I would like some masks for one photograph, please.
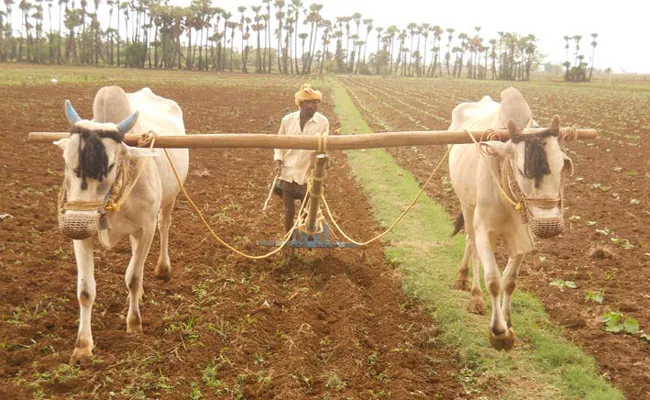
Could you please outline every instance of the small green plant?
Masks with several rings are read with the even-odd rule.
[[[197,383],[196,381],[191,384],[192,390],[189,395],[190,400],[199,400],[202,398],[202,394],[199,388],[198,381]]]
[[[199,284],[195,285],[192,288],[192,292],[196,295],[197,299],[199,302],[206,298],[208,293],[208,288],[210,283],[211,282],[206,280]]]
[[[597,291],[589,290],[586,291],[586,300],[600,304],[602,304],[604,300],[604,291],[605,290],[601,289]]]
[[[215,390],[215,394],[221,394],[222,389],[226,388],[226,385],[219,379],[218,374],[218,366],[213,363],[206,367],[203,371],[202,377],[204,384],[210,388]]]
[[[563,292],[565,287],[566,288],[576,289],[577,287],[576,283],[572,281],[559,280],[555,280],[549,283],[551,284],[549,285],[558,287]]]
[[[339,392],[344,391],[346,384],[334,371],[330,371],[323,375],[323,379],[325,382],[325,387],[328,388],[333,389]]]
[[[602,315],[602,320],[605,324],[605,330],[609,332],[615,333],[636,334],[639,332],[639,325],[638,321],[633,318],[625,316],[621,313],[612,311],[608,311]]]

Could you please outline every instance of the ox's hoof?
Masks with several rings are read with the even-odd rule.
[[[501,350],[510,351],[513,347],[515,343],[516,337],[514,330],[508,326],[506,332],[498,335],[494,335],[491,328],[489,331],[489,340],[492,347],[497,350]]]
[[[132,334],[142,334],[143,332],[141,320],[139,316],[134,316],[136,317],[127,318],[127,333]]]
[[[472,296],[470,299],[467,309],[468,312],[475,314],[484,315],[486,311],[486,309],[484,301],[482,297],[478,297]]]
[[[70,358],[69,363],[72,366],[76,366],[78,365],[83,368],[92,365],[92,351],[88,348],[75,348]]]
[[[469,291],[471,288],[470,283],[468,279],[457,279],[454,285],[454,289],[459,290],[465,291]]]
[[[154,276],[158,279],[162,280],[166,282],[170,281],[171,277],[171,269],[170,265],[158,264],[157,265],[154,271]]]

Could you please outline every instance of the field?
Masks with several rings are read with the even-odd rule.
[[[131,91],[147,85],[158,94],[176,100],[183,110],[187,132],[275,132],[282,115],[294,109],[293,94],[303,81],[299,78],[190,73],[28,68],[21,71],[0,66],[0,137],[7,145],[0,147],[0,214],[10,214],[0,224],[0,398],[216,398],[254,399],[507,398],[494,375],[480,373],[456,349],[438,339],[440,331],[431,316],[437,305],[418,301],[403,293],[401,269],[384,256],[383,246],[371,246],[363,261],[360,250],[301,252],[289,261],[278,256],[261,261],[248,261],[215,244],[183,196],[177,201],[170,243],[173,277],[167,284],[153,278],[156,242],[144,271],[143,335],[128,335],[125,330],[126,290],[123,274],[131,252],[126,239],[112,251],[96,250],[97,299],[93,315],[96,361],[87,369],[66,366],[77,330],[76,267],[71,245],[59,232],[55,216],[56,198],[63,174],[58,147],[25,142],[29,131],[66,131],[62,102],[68,97],[83,117],[91,115],[92,98],[101,85],[118,84]],[[531,292],[543,302],[552,322],[560,326],[564,336],[596,359],[598,371],[632,399],[650,398],[650,346],[640,335],[607,333],[601,317],[617,312],[650,333],[650,297],[645,290],[650,279],[650,152],[644,139],[650,132],[650,87],[573,86],[535,82],[518,85],[540,123],[547,124],[553,114],[560,114],[564,125],[598,128],[599,140],[568,144],[577,173],[566,181],[568,231],[554,240],[539,243],[538,250],[525,259],[517,289]],[[213,227],[225,240],[246,251],[261,254],[254,241],[282,236],[281,203],[275,198],[266,212],[261,211],[273,173],[272,154],[267,150],[205,150],[192,150],[187,190]],[[505,83],[341,77],[323,83],[326,94],[322,107],[334,131],[340,127],[329,87],[343,85],[373,131],[446,129],[454,105],[488,95],[497,98]],[[356,237],[367,238],[381,231],[368,199],[357,181],[344,153],[334,151],[327,184],[327,198],[344,228]],[[421,182],[445,153],[441,147],[391,148],[389,153]],[[443,171],[426,192],[454,216],[459,210]],[[495,360],[506,357],[493,351]],[[526,348],[526,336],[518,346]]]

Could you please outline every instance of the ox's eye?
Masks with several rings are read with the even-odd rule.
[[[110,173],[113,169],[115,165],[115,163],[112,163],[108,168],[108,172]]]
[[[518,172],[523,176],[525,176],[525,174],[518,166]]]

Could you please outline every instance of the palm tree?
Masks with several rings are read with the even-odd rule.
[[[492,46],[491,47],[490,57],[492,61],[491,72],[491,78],[492,80],[496,79],[497,75],[496,64],[496,60],[497,56],[496,49],[497,40],[495,39],[490,39],[488,43]]]
[[[227,29],[230,25],[229,24],[229,20],[232,16],[233,15],[229,12],[225,11],[224,10],[222,15],[224,19],[223,38],[223,51],[221,55],[222,58],[220,63],[221,67],[221,71],[225,70],[226,51],[227,45]]]
[[[436,67],[438,67],[440,76],[442,75],[441,61],[440,63],[437,61],[441,60],[440,54],[441,46],[441,39],[442,33],[444,33],[443,29],[440,26],[436,25],[431,28],[434,35],[433,47],[432,50],[434,53],[434,57],[432,65],[428,74],[430,76],[435,76]]]
[[[237,10],[241,14],[240,21],[238,27],[242,35],[241,40],[241,49],[242,67],[242,71],[246,73],[246,69],[244,59],[244,28],[245,16],[244,14],[247,9],[247,7],[243,6],[239,6],[238,5]]]
[[[451,42],[453,38],[453,34],[456,30],[453,28],[449,28],[445,30],[448,34],[448,36],[447,51],[445,56],[446,68],[448,75],[451,75],[450,69],[450,65],[449,65],[451,57],[450,49],[451,47]]]
[[[310,34],[309,57],[307,62],[306,69],[303,65],[303,73],[311,73],[311,67],[317,43],[318,28],[323,25],[323,21],[320,12],[323,6],[322,4],[312,3],[310,6],[310,11],[304,23],[311,23]]]
[[[12,33],[12,5],[14,4],[14,0],[3,0],[6,8],[7,18],[6,36],[7,48],[7,52],[8,58],[13,59],[15,58],[15,48]],[[11,53],[9,56],[9,49],[11,49]]]
[[[359,37],[359,33],[362,14],[356,11],[350,18],[351,22],[353,20],[356,26],[356,32],[353,39],[352,35],[350,37],[353,41],[353,46],[351,55],[350,59],[350,63],[348,71],[352,73],[355,69],[355,60],[357,63],[358,53],[355,49],[356,49]]]
[[[230,65],[229,69],[231,73],[233,70],[233,61],[234,43],[235,29],[240,25],[236,22],[230,21],[227,26],[231,28],[230,45],[230,60],[229,65]]]
[[[397,27],[394,25],[390,25],[386,30],[386,38],[388,42],[389,48],[390,46],[389,57],[389,68],[388,72],[392,74],[393,59],[393,55],[395,36],[398,31]]]
[[[23,26],[25,35],[25,39],[27,39],[31,25],[28,20],[29,16],[29,11],[33,5],[26,0],[22,0],[19,4],[19,8],[22,13],[21,21],[23,21]],[[23,30],[21,29],[19,44],[18,62],[23,60]],[[26,47],[26,52],[30,51],[29,50],[28,46],[24,46]],[[29,59],[29,54],[27,54],[27,59]]]
[[[456,53],[460,53],[460,59],[459,59],[457,75],[460,78],[462,72],[464,56],[465,51],[467,47],[467,43],[466,40],[468,39],[468,35],[465,33],[460,33],[458,37],[461,41],[461,43],[459,47],[458,48],[458,52]]]
[[[363,63],[366,64],[367,45],[369,37],[369,34],[372,32],[373,28],[373,20],[369,18],[368,19],[364,19],[362,22],[366,25],[366,36],[364,48]]]
[[[413,40],[415,36],[418,29],[418,25],[416,23],[412,22],[407,25],[407,29],[410,37],[410,45],[408,49],[405,49],[405,58],[404,60],[405,66],[408,70],[409,75],[411,75],[411,69],[412,67],[411,62],[411,58],[413,57],[406,57],[406,52],[412,54],[413,50]]]
[[[253,26],[253,31],[257,32],[257,38],[256,61],[256,73],[262,72],[261,53],[261,39],[260,34],[261,28],[260,21],[261,19],[259,13],[261,9],[261,6],[252,6],[251,8],[255,15],[254,18],[255,23]]]
[[[591,44],[592,48],[592,53],[590,63],[591,66],[588,80],[591,81],[592,76],[593,72],[594,63],[594,57],[595,49],[598,43],[596,41],[597,36],[598,38],[598,33],[592,33],[591,36],[592,36],[592,40]]]
[[[319,67],[319,74],[323,74],[323,67],[325,63],[329,60],[329,49],[331,30],[333,25],[331,20],[323,20],[323,24],[324,30],[322,37],[323,50],[321,52]]]
[[[296,74],[300,74],[298,63],[298,54],[297,50],[298,38],[298,31],[299,13],[303,6],[302,0],[291,0],[291,4],[289,5],[290,11],[293,10],[293,21],[296,26],[292,28],[294,35],[294,59]]]
[[[383,27],[376,27],[375,30],[377,33],[377,38],[376,67],[376,74],[379,75],[380,73],[380,65],[379,58],[381,39],[381,34],[383,30]]]
[[[575,41],[575,58],[574,65],[577,66],[578,66],[578,59],[580,47],[580,42],[582,38],[582,35],[575,35],[571,38]]]
[[[266,28],[265,39],[265,49],[263,63],[265,72],[271,73],[271,0],[262,0],[263,3],[266,4],[267,13],[264,17],[265,24]],[[266,65],[267,52],[268,54],[268,71]]]
[[[43,23],[44,19],[42,2],[44,0],[36,0],[38,4],[34,7],[35,11],[32,17],[35,21],[35,50],[33,54],[32,61],[41,63],[44,61],[40,58],[41,52],[37,50],[40,48],[40,42],[42,37]]]
[[[275,32],[278,41],[277,48],[277,55],[278,69],[280,73],[287,73],[283,69],[283,65],[281,61],[283,52],[282,45],[282,36],[283,18],[285,17],[285,13],[283,10],[285,4],[285,0],[275,0],[274,5],[276,10],[275,17],[278,23],[278,27]]]

